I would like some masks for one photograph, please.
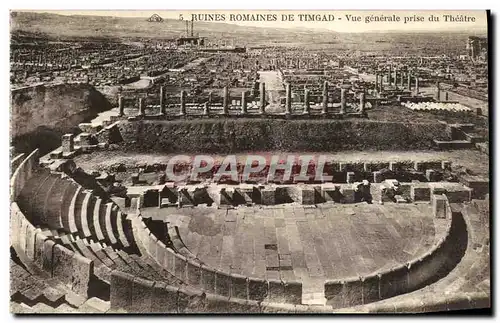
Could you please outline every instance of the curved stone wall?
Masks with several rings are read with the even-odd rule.
[[[452,212],[449,204],[447,201],[447,213],[451,219],[444,234],[434,246],[420,257],[412,261],[382,272],[372,274],[366,277],[358,277],[341,281],[333,280],[325,283],[325,295],[328,304],[335,308],[342,308],[365,304],[417,290],[430,284],[447,275],[460,261],[464,254],[467,246],[467,228],[461,213]]]
[[[186,282],[191,286],[214,294],[232,298],[257,301],[267,301],[275,303],[281,303],[300,304],[302,300],[302,283],[297,281],[266,280],[248,277],[211,268],[193,259],[187,258],[167,247],[152,234],[143,221],[140,215],[136,219],[137,234],[139,239],[145,247],[149,254],[164,268],[173,275]]]
[[[35,150],[21,162],[11,177],[11,204],[10,215],[11,245],[23,263],[35,266],[49,277],[56,278],[69,286],[76,294],[87,295],[90,280],[93,273],[93,261],[82,256],[49,239],[27,219],[15,201],[25,184],[30,178],[35,170],[38,166],[38,150]]]

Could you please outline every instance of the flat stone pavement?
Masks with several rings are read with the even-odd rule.
[[[435,229],[430,204],[360,204],[327,204],[308,207],[293,204],[268,207],[239,207],[235,209],[221,209],[205,207],[174,209],[147,208],[142,211],[144,215],[164,216],[166,221],[179,227],[181,237],[190,251],[211,266],[247,276],[272,279],[297,280],[308,282],[354,277],[368,274],[395,266],[415,258],[428,250],[434,241]]]
[[[280,112],[275,110],[280,109],[279,104],[280,106],[280,96],[281,98],[280,92],[284,92],[284,86],[278,74],[278,72],[274,71],[259,71],[259,80],[265,83],[267,98],[269,105],[266,109],[267,110],[271,109],[274,112]],[[282,112],[285,110],[281,108]]]

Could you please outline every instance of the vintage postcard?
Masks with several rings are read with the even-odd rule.
[[[44,313],[283,313],[425,313],[432,312],[491,313],[490,259],[489,68],[489,11],[243,11],[166,11],[46,11],[10,10],[10,311],[17,314]]]

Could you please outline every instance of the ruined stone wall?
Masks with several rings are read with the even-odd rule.
[[[43,154],[48,149],[53,149],[60,145],[60,136],[67,132],[74,132],[79,123],[92,119],[100,112],[111,109],[111,105],[99,91],[87,84],[62,84],[46,86],[42,85],[22,88],[11,91],[11,137],[14,145],[18,151],[31,151],[36,148],[41,148]]]
[[[433,144],[433,139],[447,140],[446,125],[438,123],[416,123],[380,122],[363,119],[343,120],[289,120],[267,119],[206,119],[202,120],[185,120],[169,121],[147,120],[127,122],[122,120],[118,125],[123,141],[121,145],[124,150],[142,152],[172,153],[176,152],[193,153],[223,153],[253,151],[327,151],[332,152],[342,150],[403,150],[430,149]]]

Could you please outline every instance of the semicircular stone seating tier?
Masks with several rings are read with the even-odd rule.
[[[36,168],[18,195],[16,201],[21,211],[34,226],[40,229],[43,235],[69,250],[93,261],[94,265],[94,272],[95,276],[109,285],[111,272],[115,269],[132,274],[137,277],[166,281],[175,285],[181,283],[167,272],[158,266],[148,257],[141,254],[135,242],[131,221],[127,219],[127,214],[123,213],[115,203],[94,194],[92,190],[87,189],[79,184],[66,173],[53,172],[46,168]]]

